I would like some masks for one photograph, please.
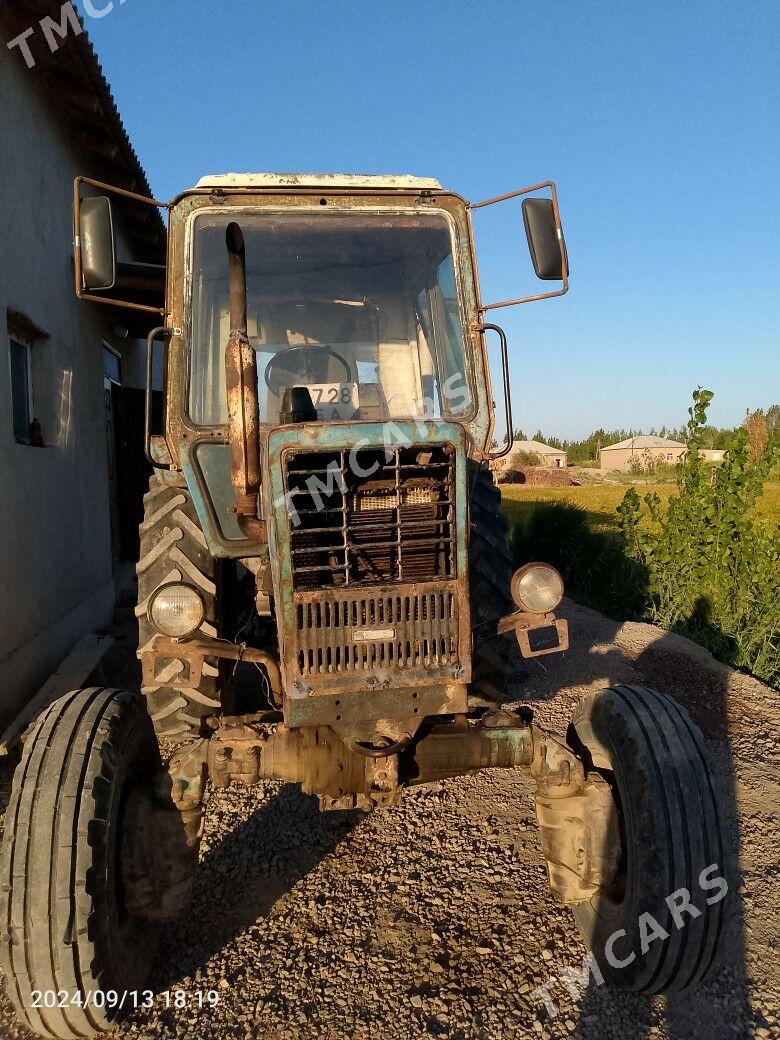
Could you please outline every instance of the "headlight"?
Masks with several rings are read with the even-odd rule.
[[[511,591],[515,603],[523,610],[537,614],[545,614],[554,611],[563,598],[564,590],[563,580],[555,568],[548,564],[536,563],[529,563],[518,570],[512,578]]]
[[[182,638],[192,634],[200,627],[205,618],[205,606],[201,596],[197,590],[185,584],[171,583],[160,587],[152,594],[147,610],[150,621],[158,631],[172,638]]]

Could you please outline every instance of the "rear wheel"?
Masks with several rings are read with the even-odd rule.
[[[501,509],[501,494],[494,482],[493,475],[487,468],[481,467],[472,474],[471,513],[471,533],[469,551],[470,592],[473,638],[473,680],[471,690],[472,698],[492,703],[505,701],[511,680],[519,677],[519,652],[514,637],[496,634],[498,620],[516,609],[511,597],[510,586],[513,570],[512,554],[509,546],[507,521]]]
[[[624,853],[621,867],[614,883],[574,910],[576,922],[606,981],[616,989],[645,993],[676,992],[707,977],[717,955],[724,915],[726,891],[723,834],[702,736],[685,711],[671,698],[641,686],[620,686],[583,697],[573,716],[569,739],[588,767],[600,773],[611,784],[621,820]]]
[[[130,915],[125,907],[121,874],[123,846],[133,835],[125,832],[125,811],[130,799],[152,789],[154,777],[161,768],[158,745],[144,702],[139,696],[115,690],[96,688],[70,693],[50,706],[25,744],[22,760],[15,773],[0,863],[2,934],[0,957],[7,981],[7,991],[21,1021],[40,1036],[63,1039],[90,1036],[110,1027],[119,1015],[121,995],[143,990],[155,954],[158,926]]]
[[[194,586],[202,596],[206,610],[205,621],[197,634],[208,637],[217,636],[217,563],[209,552],[188,488],[167,484],[155,473],[150,479],[149,492],[144,498],[144,520],[140,527],[140,557],[137,567],[139,595],[137,612],[139,627],[139,653],[142,654],[156,632],[148,617],[147,610],[150,597],[157,588],[170,582],[181,581]],[[199,686],[170,686],[165,684],[183,673],[187,667],[183,661],[175,659],[157,659],[154,682],[143,687],[156,733],[169,740],[180,741],[204,733],[206,718],[219,712],[221,708],[219,667],[217,660],[206,658]]]

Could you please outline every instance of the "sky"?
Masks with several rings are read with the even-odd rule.
[[[125,0],[92,0],[92,10],[109,12],[86,22],[129,134],[157,197],[169,199],[205,174],[232,171],[278,172],[409,173],[434,177],[473,202],[551,178],[557,182],[571,269],[571,289],[566,297],[491,313],[509,335],[514,426],[566,438],[582,437],[596,428],[671,428],[685,423],[693,389],[701,385],[716,392],[709,419],[717,425],[735,425],[750,410],[780,401],[780,65],[780,6],[773,0],[742,3],[655,0],[514,2],[298,0]],[[483,303],[540,291],[529,258],[517,201],[474,214]]]

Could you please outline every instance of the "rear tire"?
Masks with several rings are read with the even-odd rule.
[[[217,562],[210,554],[188,489],[165,483],[155,473],[150,479],[149,492],[144,498],[144,520],[140,527],[140,558],[137,566],[139,603],[137,609],[140,655],[157,632],[148,617],[147,611],[150,595],[161,585],[174,581],[183,581],[194,586],[201,593],[206,609],[206,619],[197,634],[208,637],[217,637]],[[197,687],[171,687],[164,684],[188,666],[178,659],[157,659],[155,675],[161,681],[143,687],[156,732],[160,737],[177,743],[206,733],[205,719],[221,711],[221,688],[218,661],[206,657],[201,681]]]
[[[39,1035],[60,1040],[90,1036],[113,1026],[119,1010],[97,1006],[105,994],[142,991],[155,955],[158,926],[128,915],[123,905],[120,858],[125,803],[131,790],[150,788],[161,766],[158,744],[142,698],[119,690],[95,688],[70,693],[48,707],[27,741],[14,778],[0,862],[1,963],[6,975],[8,994],[22,1023]],[[46,1007],[51,1001],[65,1006]]]
[[[614,988],[637,993],[672,993],[703,980],[710,972],[717,956],[727,900],[715,879],[724,878],[725,843],[702,736],[685,711],[671,698],[642,686],[621,686],[585,696],[574,713],[569,740],[588,766],[609,780],[619,806],[623,834],[624,858],[621,876],[610,891],[600,891],[592,900],[573,909],[576,922],[606,981]],[[675,892],[677,903],[684,888],[689,893],[693,911],[679,911],[674,918],[666,901]],[[612,959],[607,955],[608,941],[619,929],[624,931],[612,945]],[[655,921],[665,934],[652,939]],[[715,865],[706,876],[706,889],[700,880],[703,872]],[[614,962],[631,959],[623,966]]]
[[[471,688],[472,700],[495,704],[507,700],[511,679],[519,679],[519,653],[514,636],[497,635],[497,622],[516,609],[511,597],[510,586],[513,570],[512,556],[509,544],[507,521],[501,509],[501,495],[488,468],[481,467],[472,474],[472,490],[470,502],[471,532],[469,551],[469,567],[472,629],[473,636],[472,651],[473,678]]]

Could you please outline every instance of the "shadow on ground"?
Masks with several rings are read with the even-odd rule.
[[[192,909],[185,920],[172,926],[165,935],[151,985],[158,991],[165,990],[194,972],[249,926],[269,915],[275,903],[331,853],[365,817],[360,811],[338,811],[320,813],[316,798],[302,794],[298,785],[287,784],[268,799],[211,846],[208,831],[204,838],[204,852],[198,871]],[[259,797],[257,789],[231,792],[246,806]]]

